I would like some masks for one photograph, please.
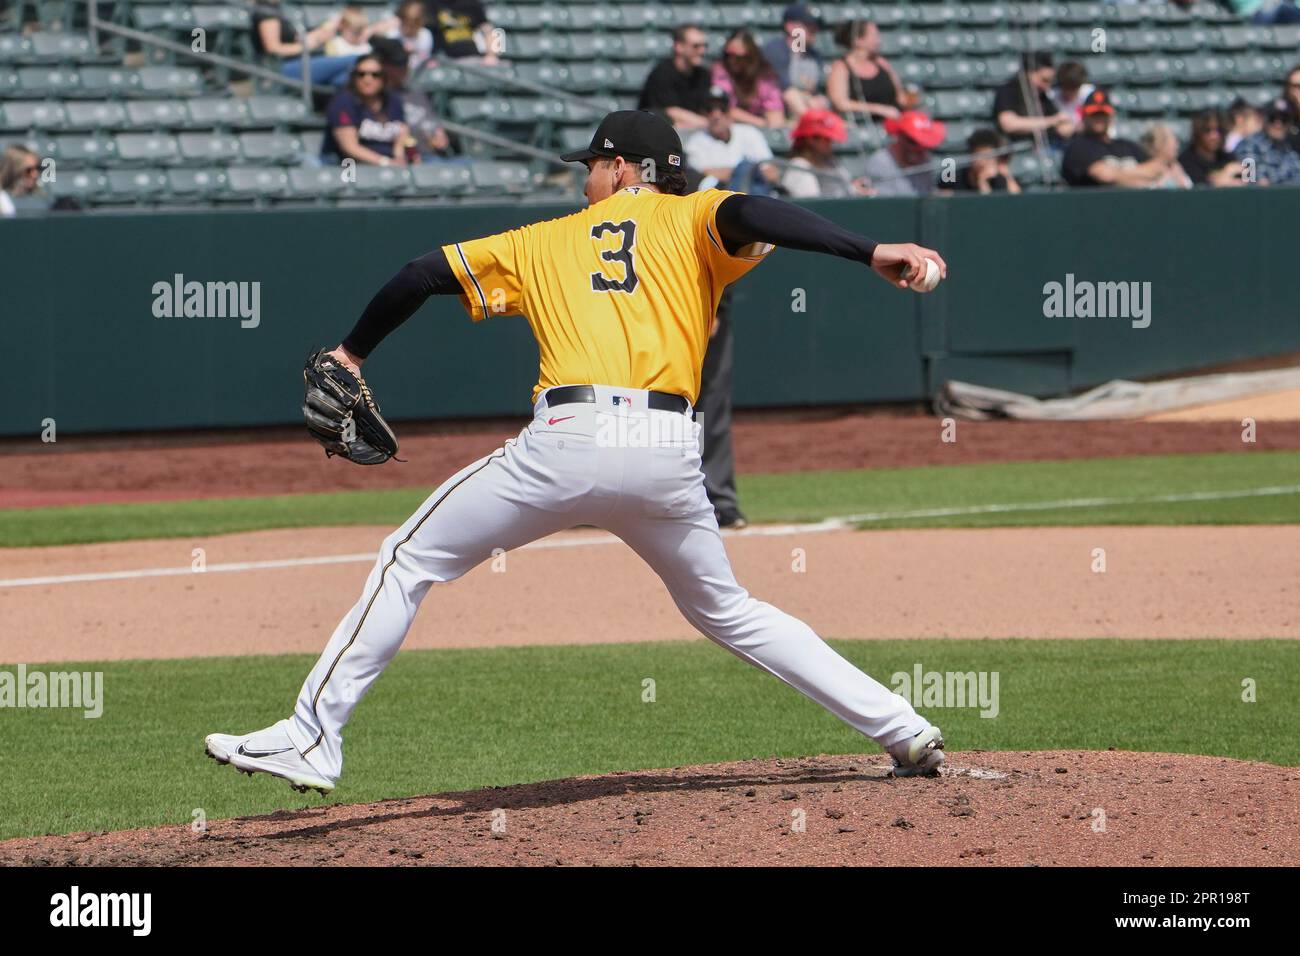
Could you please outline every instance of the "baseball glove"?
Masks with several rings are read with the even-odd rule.
[[[325,348],[308,357],[303,373],[306,389],[303,412],[309,432],[324,447],[327,457],[337,455],[355,463],[366,465],[382,464],[395,456],[398,450],[398,439],[383,417],[364,380],[334,359]]]

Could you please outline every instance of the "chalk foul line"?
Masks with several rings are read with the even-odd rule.
[[[1146,504],[1180,503],[1300,494],[1300,485],[1280,485],[1230,491],[1191,492],[1149,496],[1079,498],[1032,502],[1000,503],[955,507],[872,512],[832,517],[815,522],[755,525],[738,531],[723,531],[727,537],[777,536],[847,530],[861,524],[911,519]],[[376,551],[361,553],[208,564],[201,570],[186,566],[0,579],[0,588],[11,588],[220,573],[230,573],[352,563],[372,563],[376,558]],[[521,549],[548,549],[622,543],[620,539],[609,533],[601,532],[588,535],[542,539],[526,545]]]

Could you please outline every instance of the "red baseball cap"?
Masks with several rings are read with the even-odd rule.
[[[945,140],[946,132],[945,125],[940,121],[933,120],[924,112],[909,109],[896,118],[887,119],[884,124],[886,132],[894,136],[904,136],[926,149],[933,149]]]
[[[1105,113],[1113,115],[1115,111],[1114,107],[1105,91],[1099,88],[1093,90],[1086,99],[1082,108],[1082,113],[1086,115],[1096,113]]]
[[[834,142],[841,143],[846,141],[847,137],[845,125],[842,119],[834,113],[823,109],[809,109],[803,113],[792,133],[792,140],[797,140],[814,137],[825,137]]]

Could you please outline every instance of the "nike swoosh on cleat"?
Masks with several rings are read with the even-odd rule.
[[[266,757],[288,752],[294,748],[284,748],[279,750],[258,752],[247,750],[242,743],[236,751],[239,755],[255,758],[259,758]]]

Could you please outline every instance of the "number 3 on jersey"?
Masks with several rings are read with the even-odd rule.
[[[591,273],[592,290],[599,292],[634,292],[638,283],[633,256],[633,249],[635,241],[636,221],[626,220],[618,223],[606,221],[591,227],[591,237],[595,240],[599,240],[607,233],[621,233],[622,237],[621,247],[616,250],[606,250],[601,252],[601,258],[607,262],[622,264],[625,276],[620,280],[609,279],[601,272]]]

